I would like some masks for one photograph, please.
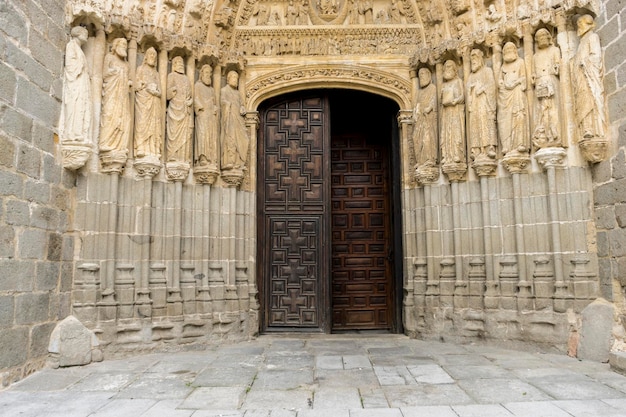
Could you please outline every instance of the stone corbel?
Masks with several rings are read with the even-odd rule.
[[[77,170],[84,166],[92,152],[92,147],[89,143],[81,142],[66,141],[61,143],[62,165],[65,168],[69,170]]]
[[[567,152],[564,148],[558,147],[548,147],[540,149],[536,152],[534,157],[543,168],[546,169],[553,167],[560,167],[564,166]]]

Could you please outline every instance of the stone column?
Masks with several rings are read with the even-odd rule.
[[[164,48],[159,51],[158,64],[161,87],[161,100],[162,116],[161,123],[162,133],[161,137],[165,141],[166,135],[166,126],[167,92],[168,60],[168,54],[166,49]],[[165,143],[164,141],[161,145],[161,152],[164,156],[164,149]]]
[[[531,310],[533,306],[532,299],[532,283],[528,280],[527,261],[524,235],[522,207],[521,197],[522,193],[521,178],[521,173],[512,171],[509,169],[512,173],[513,187],[513,204],[515,224],[515,238],[517,257],[517,266],[519,278],[518,287],[517,310],[522,311]]]
[[[104,261],[104,274],[102,295],[102,299],[99,305],[99,321],[106,321],[114,320],[116,317],[116,309],[117,303],[115,297],[115,275],[116,267],[115,262],[116,256],[117,224],[119,176],[121,172],[121,166],[120,169],[111,172],[102,179],[108,182],[109,195],[108,202],[108,215],[103,229],[105,234],[104,239],[104,251],[105,256]]]
[[[128,45],[129,81],[131,81],[131,85],[129,89],[129,98],[130,104],[129,108],[130,114],[130,130],[128,134],[128,142],[127,147],[129,154],[129,159],[134,159],[134,124],[135,120],[134,116],[135,112],[135,94],[136,88],[135,84],[136,80],[137,54],[137,29],[133,28],[131,31],[131,35]]]
[[[180,270],[182,223],[182,198],[183,184],[181,180],[174,182],[174,195],[173,214],[172,218],[173,222],[173,229],[171,235],[166,238],[170,241],[169,248],[171,250],[166,251],[171,269],[171,279],[168,286],[167,305],[167,315],[171,317],[174,316],[181,316],[183,313],[180,283],[181,268]]]
[[[150,275],[150,252],[151,230],[152,210],[151,206],[152,194],[152,177],[148,176],[141,179],[142,194],[143,198],[142,205],[139,209],[137,223],[139,239],[141,239],[139,269],[139,280],[136,292],[136,301],[138,317],[150,317],[152,314],[152,301],[150,297],[149,285]]]
[[[571,117],[574,111],[572,94],[571,93],[571,76],[570,63],[573,52],[568,38],[567,23],[567,18],[564,11],[561,10],[556,13],[557,27],[557,41],[558,45],[561,50],[561,63],[559,77],[560,82],[561,106],[558,113],[561,120],[561,125],[562,139],[561,143],[563,147],[567,147],[572,141],[574,126]]]
[[[564,279],[563,265],[560,229],[560,221],[558,207],[556,179],[556,167],[564,167],[564,160],[567,153],[565,149],[558,147],[550,147],[541,149],[535,154],[535,158],[539,163],[547,172],[548,190],[548,200],[552,239],[552,248],[554,263],[555,284],[554,305],[554,310],[558,312],[565,312],[567,308],[566,302],[568,297],[567,284]]]

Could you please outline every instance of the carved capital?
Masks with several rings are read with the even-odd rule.
[[[464,163],[447,163],[442,166],[442,171],[447,177],[450,182],[457,182],[461,181],[465,179],[465,175],[467,171],[467,165]]]
[[[166,175],[168,180],[176,182],[177,181],[184,181],[187,177],[189,173],[190,167],[189,163],[177,161],[166,162]]]
[[[550,167],[562,167],[565,162],[565,158],[567,153],[565,149],[560,147],[546,147],[548,148],[543,148],[537,151],[534,157],[543,168],[546,169]]]
[[[141,158],[137,158],[134,162],[133,166],[137,172],[139,177],[150,178],[154,177],[160,171],[161,167],[161,161],[157,156],[153,155],[148,155]]]
[[[240,169],[234,168],[235,169],[223,170],[221,176],[224,182],[230,187],[239,187],[243,180],[244,175],[244,171]]]
[[[584,139],[579,142],[579,148],[584,158],[588,161],[592,163],[597,163],[603,161],[607,158],[608,148],[608,140],[601,138],[593,138],[591,139]]]
[[[502,165],[511,173],[521,173],[525,171],[530,164],[530,156],[526,153],[521,153],[515,150],[508,153],[502,160]]]
[[[414,122],[413,115],[413,111],[411,110],[400,110],[397,115],[397,117],[398,123],[403,124],[411,124]]]
[[[416,168],[415,173],[415,177],[416,181],[420,184],[428,184],[435,183],[439,179],[440,171],[438,166],[434,165],[421,165]]]
[[[92,148],[90,144],[79,142],[61,142],[62,163],[63,167],[70,170],[76,170],[84,166],[91,154]]]
[[[497,161],[491,158],[484,154],[479,154],[476,158],[472,164],[472,168],[474,169],[476,173],[479,177],[486,176],[491,176],[495,174],[497,167]]]
[[[193,172],[194,177],[196,181],[201,184],[206,184],[210,185],[214,184],[220,172],[216,164],[209,164],[203,165],[195,166]]]
[[[119,173],[123,172],[127,158],[128,150],[124,149],[123,150],[101,151],[100,155],[101,167],[101,171],[105,173]]]

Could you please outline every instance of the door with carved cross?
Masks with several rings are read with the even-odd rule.
[[[345,129],[347,124],[339,122],[352,117],[343,113],[347,107],[336,94],[322,91],[310,96],[292,96],[276,100],[261,110],[261,128],[258,164],[259,169],[258,272],[262,316],[261,331],[331,331],[377,329],[394,330],[395,310],[395,288],[393,260],[390,255],[393,251],[389,157],[390,134],[383,138],[375,130],[367,129],[367,118],[360,129]],[[331,128],[331,116],[336,119],[342,129]]]

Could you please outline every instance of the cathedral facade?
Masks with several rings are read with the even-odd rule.
[[[380,331],[462,342],[480,339],[548,345],[581,358],[622,350],[624,340],[622,280],[626,256],[623,113],[621,24],[618,1],[400,0],[70,0],[49,2],[48,8],[9,1],[0,46],[6,57],[0,74],[4,187],[2,261],[10,277],[0,288],[0,311],[7,319],[0,346],[23,342],[31,348],[0,359],[5,385],[42,366],[50,334],[57,323],[71,314],[92,332],[105,354],[156,349],[169,345],[246,340],[260,333]],[[591,344],[585,326],[603,329]]]

